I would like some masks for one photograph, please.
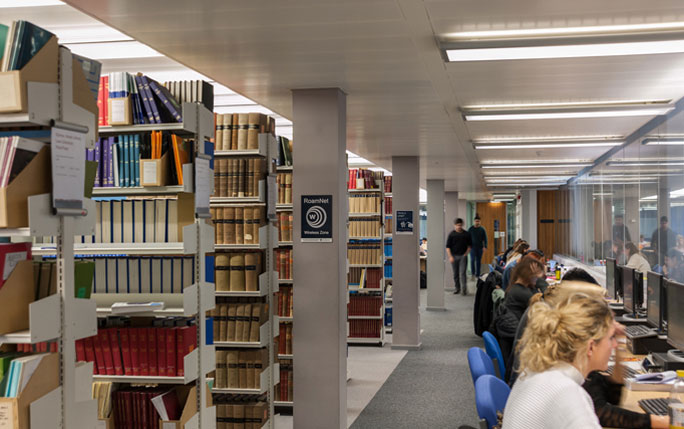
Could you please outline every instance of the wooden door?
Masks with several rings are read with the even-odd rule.
[[[537,191],[537,200],[538,238],[537,236],[538,243],[537,247],[543,251],[546,258],[553,258],[553,254],[555,250],[554,244],[556,239],[555,227],[556,221],[556,212],[555,208],[556,202],[556,191]]]
[[[507,231],[506,203],[501,203],[486,202],[488,203],[476,203],[476,213],[480,215],[482,225],[486,230],[488,241],[487,251],[483,255],[482,263],[485,265],[491,263],[495,255],[494,223],[498,220],[498,231],[503,232]],[[497,239],[499,253],[505,250],[505,244],[507,239]],[[482,272],[486,272],[485,268]],[[468,228],[472,225],[467,225]]]

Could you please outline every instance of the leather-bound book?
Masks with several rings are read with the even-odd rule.
[[[237,303],[231,303],[228,307],[227,327],[226,332],[227,330],[227,341],[231,342],[236,341],[236,334],[237,312]]]
[[[244,207],[235,207],[235,244],[244,244]]]
[[[247,149],[247,142],[249,122],[249,114],[238,114],[238,126],[239,126],[237,138],[237,150],[243,150]]]
[[[230,350],[226,352],[227,378],[226,387],[231,388],[239,388],[238,367],[238,351],[234,350]]]
[[[237,253],[231,255],[230,260],[230,291],[245,291],[245,261],[244,254]]]
[[[230,291],[230,281],[231,269],[229,255],[221,253],[216,255],[215,260],[215,273],[216,291]]]
[[[237,150],[238,148],[238,143],[239,121],[239,114],[235,113],[236,114],[232,114],[232,119],[231,146],[231,150]]]
[[[232,125],[232,114],[225,114],[223,123],[224,131],[222,137],[222,150],[231,150],[231,139],[233,126]]]
[[[261,131],[261,122],[260,124],[262,114],[256,113],[250,113],[248,116],[248,121],[247,144],[247,149],[258,149],[258,136]]]

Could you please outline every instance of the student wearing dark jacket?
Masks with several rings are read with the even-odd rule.
[[[481,221],[479,215],[476,215],[474,219],[474,225],[469,228],[468,232],[470,233],[472,245],[470,253],[471,259],[471,271],[472,275],[479,278],[481,273],[481,263],[482,257],[487,248],[487,236],[485,228],[481,225]]]

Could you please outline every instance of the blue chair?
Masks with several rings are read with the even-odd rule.
[[[470,370],[474,385],[481,375],[495,375],[495,371],[493,363],[490,357],[480,348],[476,347],[473,347],[468,350],[467,356]]]
[[[485,345],[485,349],[492,361],[496,360],[498,368],[499,376],[503,381],[505,375],[505,364],[501,349],[499,344],[496,338],[490,332],[486,331],[483,334]]]
[[[503,411],[510,393],[510,388],[506,383],[494,376],[490,375],[483,375],[475,382],[475,393],[476,405],[478,416],[486,421],[488,429],[491,429],[497,422],[497,411]]]
[[[489,272],[494,272],[495,270],[495,269],[494,265],[490,264],[488,264]]]

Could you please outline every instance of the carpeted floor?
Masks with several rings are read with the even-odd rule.
[[[409,351],[375,396],[352,425],[351,429],[404,428],[457,428],[462,425],[477,426],[477,415],[475,407],[473,386],[467,363],[467,350],[474,346],[483,347],[482,339],[474,334],[472,319],[473,295],[465,297],[446,293],[446,312],[429,312],[421,310],[422,349],[418,351]],[[421,309],[425,303],[425,291],[421,290]],[[475,287],[469,279],[469,290],[474,291]]]

